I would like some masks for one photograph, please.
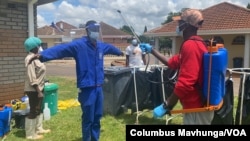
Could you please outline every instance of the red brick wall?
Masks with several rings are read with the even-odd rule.
[[[28,11],[27,4],[25,3],[11,2],[10,4],[7,0],[0,2],[0,10],[1,8],[0,15],[0,104],[4,104],[9,102],[13,99],[20,99],[23,95],[25,70],[24,63],[24,59],[26,55],[23,44],[24,40],[28,37]],[[35,18],[36,21],[36,15]]]

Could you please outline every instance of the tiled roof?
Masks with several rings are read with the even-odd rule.
[[[250,28],[250,9],[245,8],[234,5],[227,2],[223,2],[223,3],[213,6],[203,10],[202,12],[204,16],[204,24],[202,28],[202,30],[209,30],[214,29],[212,30],[225,29],[229,29],[246,28]]]
[[[76,29],[78,28],[74,26],[65,22],[61,21],[60,21],[56,23],[57,27],[59,27],[63,29]]]
[[[125,37],[129,37],[127,38],[131,37],[131,35],[122,31],[123,30],[119,30],[103,22],[100,22],[101,29],[103,37],[104,36],[112,36]]]
[[[210,7],[200,11],[202,12],[204,18],[204,22],[202,26],[203,27],[199,29],[199,32],[206,32],[213,31],[217,32],[230,31],[238,31],[236,30],[242,31],[246,31],[246,28],[249,32],[250,30],[250,9],[249,9],[242,7],[241,7],[227,2],[223,2],[216,5]],[[177,21],[173,21],[169,23],[168,23],[156,28],[151,30],[144,34],[147,35],[160,35],[164,33],[167,34],[175,33],[175,30],[177,25]]]
[[[56,25],[58,29],[54,28],[50,25],[50,26],[47,25],[37,29],[37,34],[40,35],[59,35],[70,36],[73,32],[74,34],[75,35],[81,35],[81,36],[86,34],[85,29],[78,28],[65,22],[61,21],[60,21],[55,24]]]
[[[37,34],[40,35],[52,35],[53,29],[52,27],[46,25],[46,26],[41,27],[37,29]]]
[[[40,35],[47,35],[47,36],[51,35],[51,36],[55,35],[59,35],[70,36],[73,32],[75,36],[82,36],[86,35],[86,33],[85,28],[78,28],[65,22],[61,21],[60,21],[55,24],[58,28],[58,29],[52,27],[47,25],[37,29],[37,34]],[[131,35],[113,27],[103,22],[100,22],[101,30],[103,39],[104,38],[127,38],[131,37]],[[60,31],[61,30],[63,31]]]

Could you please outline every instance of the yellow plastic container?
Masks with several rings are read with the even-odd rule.
[[[27,104],[25,103],[21,103],[20,109],[18,110],[26,110],[27,108]]]

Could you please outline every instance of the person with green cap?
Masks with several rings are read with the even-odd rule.
[[[43,96],[43,92],[45,80],[46,67],[44,63],[40,62],[39,60],[35,60],[31,63],[29,63],[29,61],[34,55],[38,53],[40,47],[42,42],[39,38],[35,37],[30,37],[25,40],[24,45],[25,49],[28,53],[25,59],[26,76],[24,90],[25,94],[28,96],[29,100],[30,110],[25,119],[25,129],[26,139],[37,140],[37,139],[41,139],[44,137],[41,134],[50,132],[50,129],[45,130],[44,128],[43,130],[43,115],[41,107],[42,107]]]

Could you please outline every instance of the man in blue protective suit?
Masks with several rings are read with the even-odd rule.
[[[86,23],[86,29],[87,35],[79,39],[73,41],[69,43],[61,44],[55,46],[47,49],[43,51],[39,54],[37,54],[30,60],[38,59],[43,62],[66,57],[73,57],[76,63],[77,85],[79,89],[78,99],[81,105],[82,113],[82,131],[83,141],[99,141],[100,131],[101,126],[100,123],[101,118],[103,115],[103,91],[102,86],[104,79],[104,55],[108,54],[119,55],[123,56],[124,54],[121,50],[110,44],[102,42],[98,40],[99,36],[100,26],[96,21],[91,20]]]

